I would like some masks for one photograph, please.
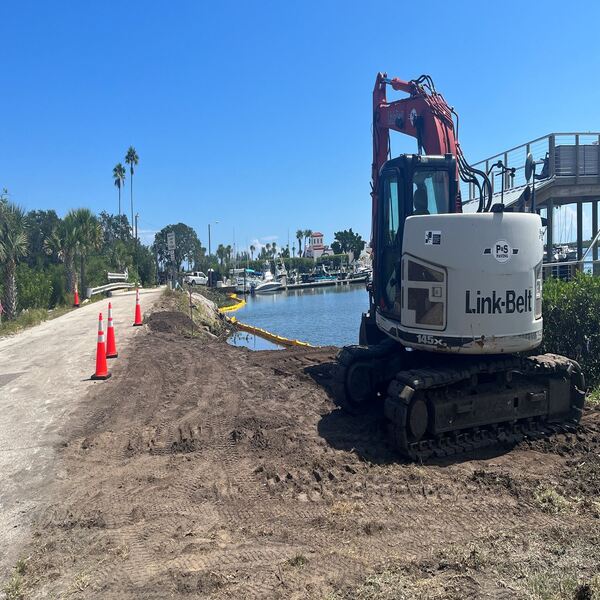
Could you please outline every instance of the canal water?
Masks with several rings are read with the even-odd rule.
[[[283,291],[260,295],[248,296],[246,306],[234,313],[238,321],[262,328],[281,336],[306,342],[315,345],[330,345],[341,346],[358,343],[361,314],[368,309],[368,294],[363,284],[356,284]],[[257,350],[275,348],[275,344],[241,332],[229,341],[236,345],[243,345]]]

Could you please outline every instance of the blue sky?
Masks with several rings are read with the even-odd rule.
[[[427,72],[461,116],[461,144],[468,158],[473,161],[552,131],[600,131],[600,45],[594,30],[600,19],[600,4],[592,2],[497,3],[473,2],[184,2],[1,2],[2,40],[0,111],[0,188],[8,187],[12,199],[27,208],[55,208],[61,215],[72,207],[87,206],[96,211],[117,211],[117,194],[110,173],[132,143],[141,158],[134,181],[134,199],[145,241],[166,224],[182,221],[194,227],[205,245],[208,221],[220,221],[213,228],[212,244],[236,242],[239,248],[255,240],[285,245],[299,227],[323,231],[329,242],[335,230],[352,227],[368,238],[370,230],[371,90],[379,69],[407,80]],[[391,144],[395,152],[416,150],[413,140],[396,136]]]

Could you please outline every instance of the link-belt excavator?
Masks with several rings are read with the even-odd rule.
[[[358,345],[343,348],[338,354],[334,389],[339,404],[350,413],[363,413],[382,406],[391,440],[401,453],[414,460],[447,456],[500,443],[509,444],[574,428],[581,418],[585,397],[584,377],[577,362],[554,354],[532,355],[531,351],[542,343],[542,265],[545,225],[530,201],[516,202],[521,211],[493,202],[492,188],[487,174],[468,165],[458,142],[458,117],[427,75],[407,82],[378,73],[373,94],[372,233],[373,278],[369,288],[369,309],[362,317]],[[417,138],[418,153],[390,158],[390,130]],[[463,213],[459,179],[478,189],[477,211]],[[394,101],[387,101],[387,87],[409,95]]]

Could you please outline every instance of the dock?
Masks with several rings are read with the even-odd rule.
[[[326,280],[302,283],[297,283],[284,285],[284,289],[290,290],[311,288],[333,286],[357,284],[363,283],[362,284],[366,283],[367,279],[366,277],[362,277],[358,278],[354,278],[342,280]]]

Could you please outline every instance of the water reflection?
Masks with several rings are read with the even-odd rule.
[[[264,329],[287,338],[305,341],[315,345],[335,345],[340,346],[358,343],[358,336],[361,314],[368,309],[368,295],[363,284],[292,290],[248,297],[246,306],[236,312],[235,316],[241,321]]]
[[[236,332],[227,339],[227,342],[232,345],[238,347],[245,347],[254,350],[279,350],[284,349],[284,347],[262,338],[254,334],[242,331]]]

